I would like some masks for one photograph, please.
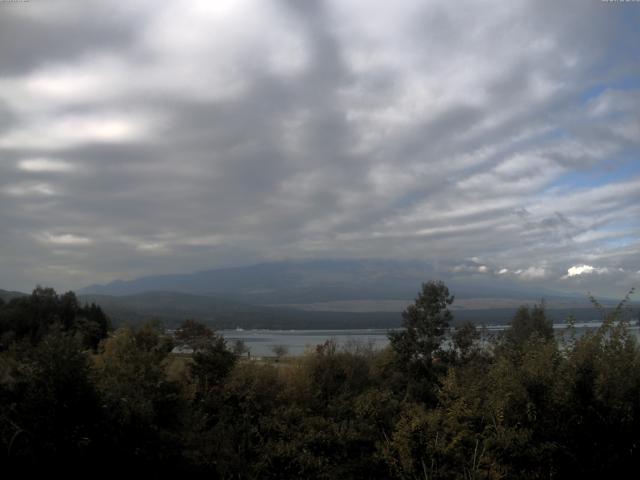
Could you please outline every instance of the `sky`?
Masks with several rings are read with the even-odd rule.
[[[37,283],[63,289],[160,273],[176,273],[286,259],[337,258],[397,259],[435,262],[451,275],[535,285],[562,290],[621,295],[640,279],[640,3],[588,1],[406,1],[338,0],[98,1],[31,0],[0,3],[0,288],[30,291]]]

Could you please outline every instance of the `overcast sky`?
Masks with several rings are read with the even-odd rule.
[[[452,274],[506,279],[569,291],[622,292],[640,281],[640,4],[593,1],[375,1],[367,0],[297,1],[236,0],[112,2],[33,0],[26,2],[0,2],[0,288],[29,290],[38,283],[62,289],[156,273],[184,272],[270,260],[313,258],[368,258],[437,260]]]

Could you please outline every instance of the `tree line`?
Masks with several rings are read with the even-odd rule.
[[[0,464],[14,467],[114,469],[208,474],[214,478],[261,479],[269,478],[466,479],[601,478],[607,475],[628,476],[640,459],[640,350],[629,324],[628,295],[615,310],[604,313],[602,326],[579,336],[572,327],[559,339],[542,305],[520,307],[505,333],[487,341],[470,322],[452,328],[453,316],[449,308],[454,299],[443,282],[425,282],[415,302],[402,313],[403,329],[389,333],[390,345],[382,351],[357,343],[341,346],[329,340],[304,355],[275,363],[248,361],[233,351],[221,336],[197,321],[185,321],[173,338],[153,323],[114,329],[98,305],[80,305],[72,292],[59,295],[51,289],[36,288],[32,295],[0,303]],[[172,355],[175,344],[189,345],[193,355]]]

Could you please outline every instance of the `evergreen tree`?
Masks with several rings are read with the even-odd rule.
[[[402,314],[403,320],[403,330],[389,332],[390,345],[395,353],[398,367],[408,375],[408,390],[413,391],[419,397],[433,397],[433,388],[437,380],[437,374],[442,365],[438,358],[445,334],[453,317],[448,307],[452,304],[454,298],[444,283],[440,281],[430,281],[422,285],[422,289],[414,303],[408,307]]]

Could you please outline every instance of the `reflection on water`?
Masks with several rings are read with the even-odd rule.
[[[253,356],[273,356],[273,347],[280,345],[287,347],[288,355],[302,355],[306,349],[314,347],[330,339],[334,339],[341,346],[353,341],[365,344],[370,344],[377,349],[382,348],[388,344],[387,329],[356,329],[354,330],[292,330],[288,331],[280,330],[223,330],[219,331],[231,345],[235,340],[243,340]]]
[[[371,344],[373,348],[378,349],[384,348],[388,344],[387,329],[353,329],[351,330],[224,330],[219,331],[225,338],[230,345],[237,340],[243,340],[253,356],[275,356],[272,349],[276,346],[286,346],[289,355],[299,355],[330,339],[334,339],[341,346],[354,342],[365,344]],[[588,331],[600,327],[600,321],[575,323],[576,336],[579,336]],[[487,325],[482,328],[483,337],[485,341],[504,330],[507,325]],[[566,330],[568,324],[555,324],[554,328],[559,336]],[[629,328],[640,340],[640,330],[635,324]]]

